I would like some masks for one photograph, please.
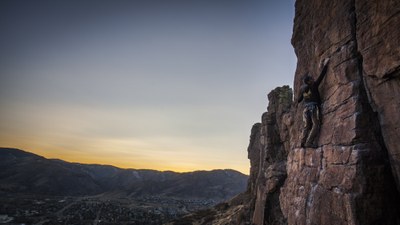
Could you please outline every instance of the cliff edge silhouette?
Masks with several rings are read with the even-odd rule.
[[[398,28],[400,22],[400,2],[389,0],[374,1],[360,0],[345,1],[297,0],[295,6],[295,15],[292,42],[298,61],[294,79],[293,91],[287,86],[277,88],[268,95],[269,100],[268,111],[262,115],[262,121],[254,125],[251,132],[248,154],[251,166],[247,191],[228,202],[220,205],[209,211],[208,217],[198,217],[194,214],[183,218],[189,224],[199,224],[312,225],[386,225],[400,224],[400,131],[400,118],[397,113],[400,108],[400,32]],[[322,122],[317,148],[299,148],[302,128],[302,107],[293,103],[299,93],[303,75],[307,72],[315,76],[319,73],[321,60],[331,58],[326,77],[320,85]]]

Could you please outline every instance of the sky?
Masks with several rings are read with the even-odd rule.
[[[170,170],[180,172],[232,168],[248,175],[250,165],[246,155],[252,125],[260,120],[267,107],[267,94],[277,86],[292,85],[297,60],[290,42],[292,32],[294,12],[294,0],[269,1],[245,0],[78,0],[1,0],[0,8],[0,146],[18,148],[50,158],[57,158],[72,162],[106,164],[124,168]]]

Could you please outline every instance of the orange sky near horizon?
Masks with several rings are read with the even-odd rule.
[[[180,123],[185,120],[183,117],[175,118],[166,111],[162,112],[166,118],[161,118],[151,111],[137,114],[135,109],[116,110],[112,109],[108,110],[84,107],[76,107],[65,105],[51,105],[38,107],[27,101],[24,105],[11,104],[6,108],[1,108],[2,119],[0,135],[0,147],[11,147],[34,153],[47,158],[55,158],[71,162],[111,165],[122,168],[165,170],[180,172],[186,172],[198,170],[229,169],[237,170],[245,174],[249,174],[249,162],[247,158],[247,148],[250,132],[250,128],[243,122],[234,126],[241,125],[243,129],[233,128],[229,124],[224,125],[229,129],[224,134],[213,137],[199,133],[193,133],[195,129],[203,129],[212,134],[212,127],[208,128],[208,126],[191,128],[192,134],[186,132],[185,124]],[[241,114],[237,114],[234,120],[239,121],[245,117]],[[238,147],[243,150],[239,153],[233,151]],[[189,119],[185,123],[195,121],[194,117]],[[231,113],[226,119],[236,114]],[[135,127],[139,127],[138,132]],[[220,125],[225,124],[221,121]]]
[[[107,151],[96,149],[93,154],[88,154],[87,151],[71,151],[71,149],[56,149],[53,147],[48,145],[27,143],[12,144],[8,144],[0,138],[0,143],[3,143],[1,147],[14,148],[33,153],[49,159],[61,159],[61,160],[73,163],[92,164],[109,165],[124,169],[149,169],[161,171],[188,172],[203,170],[228,169],[233,169],[249,176],[249,167],[244,166],[239,163],[234,164],[225,160],[212,159],[215,155],[208,160],[200,161],[196,158],[205,156],[193,156],[193,160],[188,160],[187,154],[181,157],[176,157],[175,151],[168,154],[164,150],[161,157],[155,157],[147,158],[144,156],[132,156],[131,154],[121,155],[121,151],[115,152],[107,148]],[[216,167],[216,163],[222,166]]]

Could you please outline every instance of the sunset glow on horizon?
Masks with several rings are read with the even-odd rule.
[[[292,85],[296,59],[290,43],[294,13],[294,1],[241,1],[237,0],[205,1],[126,1],[87,0],[83,1],[57,1],[43,0],[35,1],[5,0],[0,3],[0,80],[0,147],[18,148],[49,158],[56,158],[71,162],[111,165],[122,168],[166,170],[185,172],[199,170],[234,169],[248,175],[250,165],[246,155],[252,125],[260,120],[267,107],[267,93],[278,86]]]

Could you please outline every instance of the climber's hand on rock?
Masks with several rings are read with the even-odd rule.
[[[321,63],[321,64],[323,67],[327,65],[330,61],[330,58],[328,57],[324,59]]]

